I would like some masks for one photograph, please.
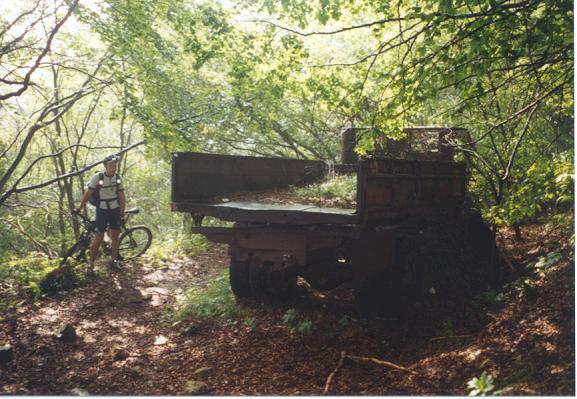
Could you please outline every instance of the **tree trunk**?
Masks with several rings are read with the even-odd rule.
[[[520,242],[524,240],[522,234],[521,229],[519,225],[520,224],[514,224],[513,227],[514,227],[515,235],[515,240],[518,242]]]

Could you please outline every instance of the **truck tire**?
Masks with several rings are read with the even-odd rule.
[[[394,274],[390,273],[365,273],[362,275],[356,276],[354,285],[355,303],[355,307],[358,315],[362,318],[371,318],[377,316],[396,317],[400,314],[403,304],[401,292],[400,282],[396,280]]]
[[[251,263],[249,266],[249,283],[253,298],[259,302],[268,303],[282,302],[292,297],[295,291],[296,285],[296,274],[288,270],[271,271],[272,262],[264,262],[261,264]]]
[[[229,279],[232,291],[237,298],[242,299],[250,298],[252,295],[251,287],[249,281],[249,263],[232,259],[230,263],[229,268]]]
[[[493,286],[497,286],[505,280],[504,270],[499,261],[497,246],[494,232],[489,227],[483,220],[481,215],[477,210],[469,209],[466,213],[464,219],[464,245],[467,250],[468,264],[475,267],[469,273],[470,277],[474,280],[473,284],[478,285],[483,284],[487,289],[487,284]]]

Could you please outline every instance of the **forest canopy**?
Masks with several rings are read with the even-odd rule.
[[[341,131],[347,127],[365,127],[356,147],[359,154],[370,154],[381,137],[401,138],[404,126],[454,126],[468,129],[469,137],[453,143],[471,172],[469,191],[473,201],[493,225],[519,225],[544,214],[554,214],[573,207],[573,116],[574,104],[573,3],[567,0],[447,1],[236,0],[220,1],[164,0],[15,0],[1,3],[0,25],[0,203],[0,260],[36,252],[55,258],[79,233],[79,227],[70,215],[100,160],[108,153],[125,150],[120,171],[125,176],[130,202],[146,210],[148,220],[157,221],[159,239],[178,245],[186,233],[186,221],[168,212],[170,152],[185,151],[272,156],[338,161]]]

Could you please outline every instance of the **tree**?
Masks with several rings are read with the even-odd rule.
[[[507,1],[426,1],[416,2],[362,1],[307,2],[300,0],[280,2],[262,1],[260,8],[278,17],[278,23],[267,20],[259,21],[306,42],[312,38],[328,36],[338,37],[343,43],[352,32],[365,31],[368,43],[376,39],[376,46],[367,49],[352,61],[346,60],[347,56],[323,64],[326,68],[345,67],[365,70],[361,78],[356,81],[351,115],[355,115],[357,124],[374,127],[362,141],[361,151],[368,151],[378,134],[394,135],[402,126],[439,124],[466,127],[471,131],[471,141],[453,143],[466,154],[473,170],[473,181],[479,203],[487,210],[492,207],[500,208],[500,222],[517,223],[536,213],[512,211],[520,204],[511,205],[510,201],[520,201],[516,190],[527,186],[528,170],[550,156],[572,162],[573,80],[573,11],[571,1]],[[318,25],[352,19],[357,21],[337,27],[323,28]],[[367,103],[374,109],[367,112]]]

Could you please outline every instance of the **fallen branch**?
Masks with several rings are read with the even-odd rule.
[[[152,294],[156,294],[156,295],[168,297],[172,298],[176,298],[176,295],[171,294],[167,293],[165,293],[152,289],[148,291],[152,293]]]
[[[325,386],[323,393],[323,394],[327,394],[328,391],[330,387],[332,381],[337,372],[339,371],[342,366],[344,362],[344,360],[347,356],[345,351],[342,351],[341,354],[339,361],[336,368],[334,369],[328,377]]]
[[[476,335],[470,334],[467,334],[463,335],[445,336],[431,338],[429,341],[430,342],[438,341],[448,339],[457,339],[464,338],[473,337]]]
[[[404,367],[396,365],[396,364],[378,359],[374,358],[363,357],[348,355],[346,355],[346,357],[352,360],[357,361],[365,361],[370,362],[381,365],[398,370],[410,373],[415,375],[417,374],[416,372]]]
[[[369,362],[388,367],[397,370],[406,372],[415,375],[419,375],[414,371],[409,369],[395,364],[391,362],[386,361],[374,358],[356,356],[352,355],[347,355],[345,351],[341,351],[341,356],[337,365],[335,369],[331,373],[328,377],[323,392],[326,395],[328,392],[331,384],[334,377],[342,367],[345,359],[348,359],[359,362],[362,361]]]

